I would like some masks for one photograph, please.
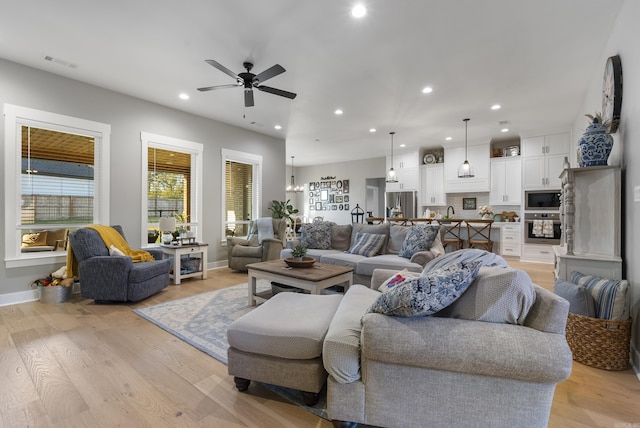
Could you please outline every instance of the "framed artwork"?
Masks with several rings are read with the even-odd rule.
[[[339,204],[339,210],[343,210],[344,209],[343,204]]]
[[[340,195],[336,195],[335,197],[335,201],[333,202],[338,203],[342,203],[343,201],[343,196]]]
[[[327,201],[329,198],[328,194],[328,190],[321,190],[320,193],[320,200],[323,201]]]
[[[309,200],[309,205],[313,205],[314,204],[314,200],[315,199],[311,198]]]
[[[332,210],[337,210],[337,205],[335,204],[332,205]]]
[[[475,210],[476,208],[476,198],[463,198],[463,210]]]
[[[321,183],[321,188],[323,189],[327,189],[331,187],[329,181],[325,181]]]
[[[315,209],[315,207],[312,203],[309,207],[310,212],[311,211],[314,211]]]
[[[322,202],[316,202],[315,205],[315,209],[317,210],[321,210],[323,209],[323,205]]]
[[[349,180],[343,180],[343,193],[349,193]]]
[[[326,211],[330,209],[329,204],[327,203],[323,203],[322,205],[322,209]]]
[[[349,195],[345,195],[343,198],[344,203],[345,202],[349,202]]]
[[[313,182],[312,181],[309,185],[309,190],[315,190],[315,183]]]
[[[336,183],[336,187],[339,189],[342,189],[343,185],[343,184],[342,180],[338,180]]]
[[[349,210],[349,204],[344,204],[344,208],[345,210]]]

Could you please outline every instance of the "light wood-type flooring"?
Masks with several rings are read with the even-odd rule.
[[[0,428],[37,427],[315,427],[330,428],[331,424],[282,399],[259,385],[253,384],[248,393],[237,393],[225,365],[134,314],[133,309],[246,282],[247,275],[224,269],[210,270],[208,280],[187,279],[179,286],[171,286],[158,295],[136,304],[98,305],[77,295],[64,304],[49,305],[36,302],[0,307]],[[611,372],[588,367],[574,362],[571,378],[557,386],[549,423],[550,427],[640,427],[640,382],[632,370]],[[525,269],[537,284],[550,288],[553,282],[552,267],[548,265],[511,262],[514,267]]]

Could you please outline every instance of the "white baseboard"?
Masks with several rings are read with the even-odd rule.
[[[39,293],[37,289],[29,290],[18,292],[4,294],[0,294],[0,306],[4,306],[36,301],[40,299]]]

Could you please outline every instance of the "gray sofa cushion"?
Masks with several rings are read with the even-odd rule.
[[[355,284],[348,289],[339,305],[331,323],[323,344],[323,361],[325,369],[339,383],[350,383],[360,379],[360,353],[361,319],[365,312],[375,301],[380,293],[363,285]]]
[[[391,254],[399,254],[400,250],[410,228],[409,227],[393,224],[391,224],[389,230],[389,241],[388,241],[386,253]]]
[[[478,274],[473,282],[462,296],[437,315],[441,316],[498,323],[505,323],[522,325],[530,309],[535,301],[536,295],[534,287],[528,274],[520,269],[493,267],[481,267]]]
[[[422,272],[422,265],[415,263],[413,263],[409,260],[400,256],[391,254],[386,254],[373,257],[365,258],[359,261],[356,268],[356,274],[367,276],[372,276],[375,269],[392,269],[399,270],[406,269],[410,271],[418,272]]]
[[[327,263],[340,266],[345,266],[354,268],[354,271],[359,262],[367,259],[367,257],[361,255],[353,254],[342,252],[333,252],[322,256],[320,261],[323,263]]]
[[[307,254],[308,257],[312,257],[316,259],[316,261],[320,261],[325,255],[338,254],[342,254],[342,251],[331,249],[327,250],[313,249],[308,249]],[[292,257],[292,250],[289,248],[282,250],[280,254],[280,258],[288,258]]]
[[[349,249],[351,244],[352,224],[340,225],[335,224],[331,226],[331,245],[332,249],[341,251],[345,251]]]
[[[374,225],[355,223],[352,227],[352,231],[350,247],[354,244],[356,237],[357,233],[363,233],[382,234],[386,236],[389,236],[390,227],[389,223]],[[386,241],[383,247],[382,253],[386,252]]]
[[[452,303],[462,295],[476,276],[481,266],[481,262],[464,262],[453,264],[441,269],[431,271],[425,275],[408,280],[394,287],[386,293],[382,293],[368,311],[381,314],[405,317],[422,316],[434,314]]]

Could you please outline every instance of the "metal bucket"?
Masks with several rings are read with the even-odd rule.
[[[71,296],[72,292],[72,287],[54,286],[39,286],[40,294],[40,302],[47,304],[56,304],[65,302],[69,300]]]

